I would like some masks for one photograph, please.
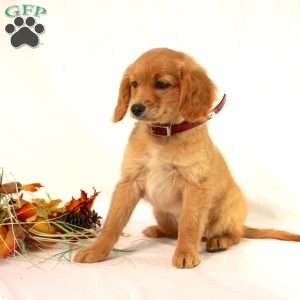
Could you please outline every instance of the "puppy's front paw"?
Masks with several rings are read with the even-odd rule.
[[[177,268],[191,268],[195,267],[201,263],[199,252],[198,254],[197,251],[194,251],[182,250],[176,249],[175,253],[172,260],[172,264]]]
[[[74,262],[83,263],[93,263],[97,262],[102,261],[108,256],[109,252],[110,251],[103,251],[98,245],[98,249],[96,246],[93,245],[78,251],[75,256],[73,260]]]

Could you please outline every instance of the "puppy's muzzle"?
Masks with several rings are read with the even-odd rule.
[[[142,116],[142,115],[144,112],[146,108],[143,104],[137,103],[139,104],[135,104],[131,106],[131,112],[132,112],[134,116],[138,117]]]

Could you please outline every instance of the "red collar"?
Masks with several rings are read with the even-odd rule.
[[[183,121],[182,123],[176,124],[153,124],[149,126],[153,135],[160,136],[171,136],[178,133],[188,130],[203,124],[214,117],[217,113],[219,113],[224,106],[226,101],[226,95],[225,93],[222,99],[210,112],[205,120],[189,123],[191,122]]]

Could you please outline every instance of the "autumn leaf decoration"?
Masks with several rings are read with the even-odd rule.
[[[72,200],[65,205],[66,210],[70,212],[77,212],[81,209],[84,208],[91,209],[95,200],[99,193],[93,188],[94,193],[93,194],[92,196],[88,197],[87,193],[85,191],[81,190],[81,193],[80,198],[76,199],[73,197],[72,196]]]
[[[43,187],[44,186],[39,183],[31,183],[33,184],[22,185],[21,188],[24,191],[35,192],[39,190],[39,189]]]
[[[73,241],[86,236],[91,237],[96,236],[96,232],[101,226],[100,217],[92,208],[95,200],[99,193],[93,187],[93,193],[90,197],[85,191],[81,190],[80,197],[76,199],[73,197],[70,201],[63,205],[63,201],[59,199],[32,198],[31,200],[23,200],[24,196],[23,192],[33,194],[38,191],[43,187],[40,183],[35,183],[23,185],[17,182],[0,185],[0,257],[5,257],[13,253],[18,254],[21,248],[46,248],[43,246],[55,243],[61,239],[68,239]]]

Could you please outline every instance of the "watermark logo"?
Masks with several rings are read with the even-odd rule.
[[[8,7],[5,11],[5,14],[7,17],[14,18],[13,23],[14,24],[10,23],[5,26],[5,30],[10,36],[11,45],[16,48],[17,48],[23,45],[27,45],[33,47],[38,46],[40,41],[39,35],[45,32],[45,26],[37,20],[48,12],[45,8],[39,6],[23,4],[24,5],[16,5]]]

